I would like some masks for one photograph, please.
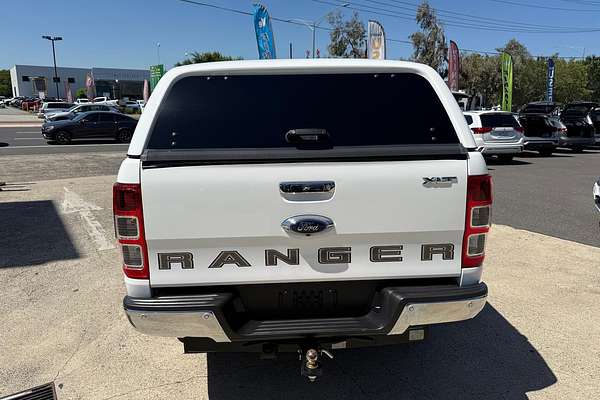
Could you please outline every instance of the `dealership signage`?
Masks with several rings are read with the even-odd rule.
[[[164,65],[162,64],[157,64],[159,65],[154,65],[150,66],[150,89],[153,90],[162,76],[164,75]]]

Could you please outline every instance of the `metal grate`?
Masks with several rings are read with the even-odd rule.
[[[0,400],[57,400],[54,383],[49,383],[44,385],[23,391],[15,394],[0,398]]]

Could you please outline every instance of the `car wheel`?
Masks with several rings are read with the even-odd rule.
[[[498,157],[499,161],[507,163],[511,162],[513,159],[514,155],[510,154],[499,154]]]
[[[573,152],[578,153],[582,153],[584,149],[584,147],[582,146],[575,146],[571,148]]]
[[[132,133],[130,130],[126,129],[121,129],[123,130],[119,131],[117,138],[118,141],[122,143],[126,143],[130,142],[132,137]]]
[[[542,149],[544,150],[539,150],[539,152],[540,156],[547,157],[551,156],[553,152],[553,149]]]
[[[54,138],[55,142],[61,145],[65,145],[70,143],[71,142],[71,138],[69,133],[62,131],[60,131],[56,133]]]

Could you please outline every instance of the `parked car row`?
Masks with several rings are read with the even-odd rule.
[[[581,101],[569,103],[563,107],[559,103],[545,102],[535,102],[527,104],[517,113],[497,111],[470,111],[464,112],[464,116],[472,131],[479,151],[486,155],[496,155],[500,160],[509,161],[523,150],[539,151],[540,155],[547,156],[551,155],[557,147],[569,148],[576,152],[581,152],[584,148],[600,144],[600,104]]]
[[[75,139],[98,139],[103,138],[114,139],[122,143],[126,143],[130,141],[137,124],[137,120],[127,115],[112,111],[87,111],[85,112],[74,112],[68,117],[48,121],[42,125],[41,131],[42,135],[47,141],[59,144],[68,144]],[[92,103],[91,105],[82,105],[77,107],[95,107]],[[109,106],[97,105],[96,107],[107,107]]]

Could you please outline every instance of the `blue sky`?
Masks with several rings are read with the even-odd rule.
[[[0,46],[0,69],[18,64],[52,65],[50,43],[40,37],[45,34],[64,36],[64,41],[57,43],[57,61],[59,66],[145,68],[158,61],[156,44],[160,42],[160,59],[167,67],[184,58],[186,52],[215,50],[249,59],[258,57],[251,17],[184,3],[178,0],[104,0],[100,1],[78,0],[29,1],[3,0]],[[462,49],[492,50],[514,37],[523,42],[533,54],[546,55],[559,52],[561,56],[580,56],[585,49],[585,54],[600,54],[600,33],[534,33],[513,31],[513,27],[521,27],[520,23],[585,28],[600,28],[600,1],[584,0],[453,0],[431,0],[430,4],[446,13],[443,17],[450,22],[446,28],[447,37],[456,41]],[[297,18],[318,19],[342,0],[263,0],[272,16],[288,19]],[[306,27],[273,22],[278,57],[287,57],[289,43],[293,42],[295,57],[303,57],[305,50],[311,47],[311,33]],[[388,38],[404,40],[417,28],[414,20],[359,11],[362,20],[377,19],[383,24]],[[350,0],[350,6],[387,14],[404,13],[413,15],[418,0]],[[205,2],[252,12],[252,0],[200,0]],[[388,58],[410,57],[412,49],[410,45],[399,43],[388,43]],[[470,24],[488,27],[504,24],[509,32],[501,32],[464,28],[464,16],[451,13],[471,14]],[[321,30],[318,34],[317,46],[325,53],[329,34]],[[559,8],[560,10],[535,8],[530,5]],[[565,10],[588,10],[583,12]]]

